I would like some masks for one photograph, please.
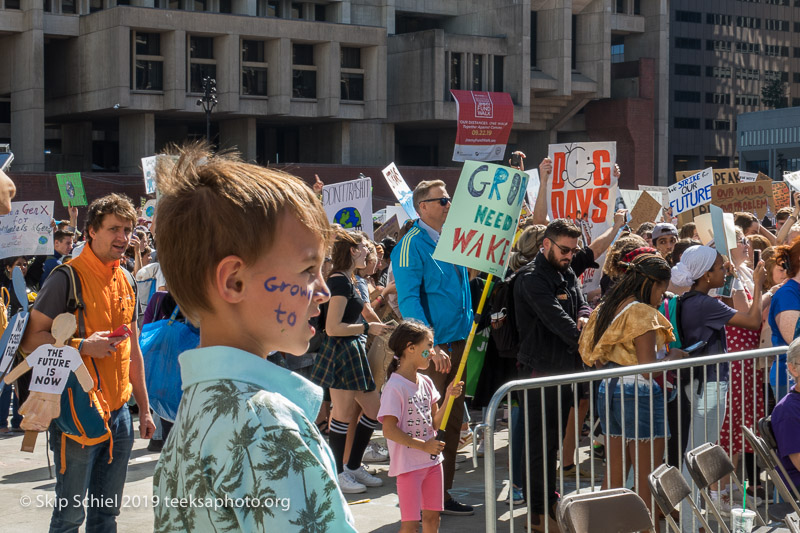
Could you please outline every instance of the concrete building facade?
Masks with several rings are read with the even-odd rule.
[[[762,87],[777,80],[784,85],[786,103],[792,106],[800,105],[800,2],[793,0],[711,0],[700,2],[689,0],[673,0],[671,4],[670,103],[669,142],[670,176],[676,171],[703,168],[746,167],[739,160],[737,133],[737,115],[765,109],[762,97]],[[775,178],[775,166],[763,171]]]
[[[521,149],[538,161],[549,143],[589,140],[631,140],[624,153],[641,182],[651,182],[666,165],[666,109],[659,104],[667,74],[666,61],[668,10],[666,0],[357,0],[291,2],[283,0],[0,0],[0,142],[10,142],[16,155],[15,172],[101,170],[137,174],[141,157],[153,154],[170,143],[205,137],[205,115],[198,104],[204,76],[216,78],[218,104],[212,114],[212,138],[221,147],[236,146],[245,158],[263,163],[308,163],[379,166],[395,160],[400,165],[451,166],[457,109],[449,89],[509,92],[514,103],[514,124],[508,150]],[[622,60],[635,66],[612,70],[612,41],[625,40]],[[628,99],[630,104],[603,109],[612,97]],[[591,121],[585,106],[597,100]],[[621,112],[625,119],[609,125]]]
[[[747,113],[738,115],[736,137],[736,148],[739,155],[739,169],[752,172],[762,172],[777,180],[782,179],[783,172],[794,172],[800,169],[800,107]]]

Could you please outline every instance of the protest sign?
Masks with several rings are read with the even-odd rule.
[[[783,178],[785,183],[795,192],[800,192],[800,171],[784,174]]]
[[[152,222],[155,213],[157,202],[156,200],[148,200],[142,209],[142,217],[145,221]]]
[[[389,237],[393,238],[397,244],[399,241],[399,235],[401,228],[398,222],[397,216],[395,214],[374,231],[374,242],[381,242],[384,238]]]
[[[51,225],[54,202],[50,201],[35,201],[33,202],[12,202],[9,214],[0,217],[0,258],[37,255],[53,255],[53,231]]]
[[[739,182],[739,170],[736,168],[728,168],[724,169],[713,169],[713,185],[719,185],[730,184]],[[709,204],[705,204],[675,216],[679,216],[679,223],[682,225],[693,220],[697,215],[709,212]],[[699,170],[681,171],[676,172],[676,183],[704,170],[698,169]]]
[[[791,200],[789,186],[784,182],[772,182],[773,195],[776,211],[782,208],[790,206]]]
[[[739,171],[739,181],[742,183],[748,183],[756,181],[760,173],[747,172],[743,171]]]
[[[393,216],[397,216],[398,223],[401,228],[410,219],[407,214],[404,208],[400,206],[386,206],[386,218],[387,220]]]
[[[549,157],[553,162],[553,176],[547,185],[548,203],[548,214],[551,220],[558,218],[568,218],[575,221],[582,231],[585,246],[590,245],[593,240],[613,225],[614,208],[618,195],[618,180],[612,175],[616,159],[616,142],[603,142],[601,143],[578,143],[549,145]],[[593,269],[587,269],[582,276],[584,291],[589,292],[599,285],[600,272]],[[601,256],[595,260],[601,265],[605,257]]]
[[[76,207],[87,206],[88,204],[80,173],[70,173],[66,174],[58,174],[56,175],[63,207],[67,207],[70,205]]]
[[[0,339],[0,376],[3,376],[9,372],[25,330],[29,316],[27,306],[23,306],[10,320]],[[19,302],[27,301],[27,294],[25,280],[19,267],[15,267],[12,272],[12,288]],[[0,390],[2,390],[3,385],[0,381]]]
[[[724,213],[720,207],[712,205],[709,207],[711,218],[715,249],[726,258],[730,259],[730,250],[737,247],[736,235],[734,221],[734,215],[731,213]]]
[[[643,191],[637,190],[631,190],[619,189],[619,196],[615,205],[615,211],[619,209],[625,209],[632,210],[641,196]]]
[[[146,157],[141,158],[142,167],[146,193],[151,194],[156,191],[156,174],[157,156]]]
[[[415,210],[413,203],[413,193],[401,175],[394,162],[393,162],[381,171],[401,206],[404,208],[409,218],[415,219],[419,217]]]
[[[372,240],[373,236],[372,211],[372,186],[370,177],[323,186],[322,196],[323,206],[328,217],[331,222],[339,225],[346,230],[363,230]]]
[[[529,208],[533,210],[535,206],[538,196],[540,185],[540,179],[538,169],[525,170],[529,177],[528,185],[527,187],[526,196]]]
[[[504,277],[520,213],[527,188],[528,175],[524,172],[503,166],[472,161],[467,161],[464,165],[452,202],[452,206],[445,222],[433,258]]]
[[[740,212],[756,213],[759,218],[763,218],[769,209],[774,214],[775,208],[772,188],[769,182],[763,181],[743,182],[724,185],[715,185],[711,187],[712,204],[720,207],[724,211],[729,213]]]
[[[508,93],[450,90],[456,102],[458,119],[457,133],[452,161],[465,161],[469,160],[486,161],[498,161],[503,159],[513,122],[513,101]]]
[[[661,203],[652,196],[650,192],[642,191],[640,197],[630,212],[631,220],[628,225],[634,231],[643,223],[656,221],[662,208]]]
[[[684,213],[690,213],[688,216],[684,215],[681,219],[681,225],[689,221],[698,215],[698,208],[711,202],[711,187],[714,183],[713,171],[710,167],[704,170],[687,177],[668,187],[669,195],[669,206],[672,216],[678,216]],[[700,210],[700,214],[707,211],[707,208]]]

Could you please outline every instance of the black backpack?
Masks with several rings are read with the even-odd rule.
[[[489,310],[491,321],[491,336],[497,348],[500,357],[516,359],[519,351],[520,338],[515,315],[514,292],[514,285],[518,275],[532,268],[532,263],[524,266],[504,279],[495,283],[489,298]]]

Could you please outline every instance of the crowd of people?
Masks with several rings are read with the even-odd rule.
[[[503,382],[778,346],[789,347],[770,367],[751,360],[709,366],[690,377],[642,374],[577,386],[552,386],[517,394],[528,420],[516,408],[510,422],[515,440],[509,501],[527,504],[533,529],[556,531],[557,470],[577,474],[575,427],[582,427],[592,404],[602,433],[593,437],[610,465],[603,487],[623,487],[636,456],[639,494],[649,502],[648,465],[676,464],[691,443],[720,442],[737,462],[753,452],[742,440],[741,424],[751,427],[770,412],[786,470],[795,481],[800,480],[800,384],[800,265],[800,195],[772,221],[737,212],[735,247],[725,251],[700,241],[695,225],[653,220],[629,229],[627,210],[615,212],[613,226],[586,245],[580,227],[568,219],[548,220],[546,192],[553,165],[546,157],[539,166],[540,192],[530,214],[521,221],[505,281],[512,308],[476,310],[485,279],[481,273],[432,258],[452,203],[444,181],[422,181],[412,192],[418,218],[406,224],[399,238],[373,242],[364,231],[347,231],[328,222],[320,200],[322,180],[309,187],[297,178],[193,145],[178,149],[179,159],[159,162],[157,181],[160,197],[153,225],[145,222],[126,196],[112,194],[91,202],[81,232],[75,207],[67,221],[54,221],[54,254],[48,257],[7,257],[0,279],[10,294],[8,314],[30,307],[30,317],[18,358],[54,341],[49,329],[59,313],[75,312],[83,328],[68,342],[88,361],[105,427],[99,436],[69,434],[55,421],[48,430],[57,473],[55,494],[71,504],[54,509],[50,531],[115,531],[119,506],[83,508],[84,495],[120,498],[134,438],[132,410],[138,413],[139,433],[160,456],[153,479],[156,531],[285,530],[356,531],[344,494],[363,493],[386,482],[363,463],[388,459],[400,505],[401,531],[437,532],[441,514],[472,515],[474,507],[453,497],[457,452],[471,437],[464,376],[455,379],[474,320],[496,331],[509,326],[518,335],[510,346],[491,335],[470,408],[481,408]],[[168,355],[180,362],[181,405],[173,418],[151,410],[139,333],[141,326],[169,317],[199,328],[197,348]],[[22,377],[0,395],[0,432],[18,429],[28,386]],[[10,282],[16,266],[26,279],[28,301],[19,301]],[[598,289],[586,293],[581,278],[589,268],[602,273]],[[9,207],[14,187],[0,177],[0,211]],[[291,508],[247,504],[247,499],[291,499]],[[721,484],[711,494],[724,504],[737,495]],[[199,506],[163,504],[192,498],[224,503]],[[381,427],[389,449],[376,445],[372,436]],[[132,330],[130,338],[111,335],[123,323]],[[69,306],[76,284],[84,306]]]

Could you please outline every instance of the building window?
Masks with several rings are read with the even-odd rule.
[[[472,64],[472,80],[471,87],[473,91],[483,91],[483,55],[474,54]]]
[[[674,127],[680,129],[700,129],[700,118],[684,117],[674,117]]]
[[[10,98],[0,98],[0,123],[11,123],[11,107]]]
[[[702,22],[701,12],[688,11],[676,10],[676,22],[698,23]]]
[[[761,19],[756,17],[742,16],[738,16],[736,19],[736,23],[737,27],[747,28],[754,29],[760,29],[761,25]]]
[[[341,100],[354,101],[364,101],[364,69],[362,68],[361,53],[361,49],[352,47],[341,47]]]
[[[766,56],[779,57],[789,57],[789,49],[787,46],[773,45],[765,45],[764,49],[764,53]]]
[[[219,0],[219,11],[220,13],[231,14],[232,12],[232,0]]]
[[[744,42],[736,42],[736,51],[740,53],[751,54],[760,54],[760,45],[756,43]]]
[[[794,97],[793,97],[791,101],[792,102],[791,106],[793,107],[797,107],[800,106],[800,98]],[[2,105],[1,103],[0,105]]]
[[[729,120],[711,119],[706,119],[705,124],[705,130],[726,131],[730,131],[731,127]]]
[[[727,52],[731,52],[731,42],[727,41],[719,40],[706,40],[706,50],[712,51]]]
[[[721,79],[727,79],[731,78],[731,67],[707,66],[706,69],[706,76]]]
[[[765,29],[773,31],[782,31],[789,32],[789,20],[767,19],[765,21]]]
[[[759,106],[759,95],[739,94],[735,96],[735,105],[744,106]]]
[[[624,62],[625,58],[624,47],[625,49],[624,40],[624,36],[620,35],[611,35],[611,63],[619,63]]]
[[[297,98],[316,99],[317,83],[317,68],[314,62],[314,46],[310,44],[293,44],[293,57],[292,61],[293,75],[293,97]]]
[[[76,14],[76,4],[75,0],[61,0],[61,12],[65,14]]]
[[[764,0],[765,5],[766,4],[784,6],[788,6],[789,4],[789,0]]]
[[[706,23],[708,24],[724,26],[730,26],[732,23],[732,15],[726,14],[711,13],[707,13],[706,18]]]
[[[760,80],[760,74],[758,69],[744,69],[737,68],[735,71],[735,76],[737,80]]]
[[[789,73],[785,71],[779,71],[765,70],[764,75],[764,81],[771,81],[780,80],[778,81],[788,82],[789,78]]]
[[[682,49],[688,49],[701,50],[701,39],[685,38],[679,37],[675,37],[675,47]]]
[[[701,76],[701,69],[700,65],[686,64],[675,64],[675,75],[696,76]]]
[[[98,12],[99,11],[103,9],[103,0],[90,0],[89,3],[89,9],[90,13]]]
[[[214,58],[214,41],[213,37],[205,37],[189,36],[189,92],[194,93],[203,93],[203,87],[202,82],[205,77],[216,78],[216,61]]]
[[[256,5],[256,12],[257,16],[262,17],[279,17],[279,10],[280,0],[257,0]]]
[[[794,22],[793,27],[793,31],[799,33],[800,33],[800,22]]]
[[[504,70],[504,56],[494,56],[493,83],[492,90],[496,92],[503,92]]]
[[[624,14],[626,13],[625,6],[625,1],[623,0],[616,0],[615,5],[615,13]]]
[[[268,96],[267,85],[268,65],[265,54],[265,42],[256,40],[242,40],[242,70],[241,95],[264,96]]]
[[[160,50],[160,33],[148,33],[132,31],[133,46],[132,67],[132,89],[142,91],[163,91],[163,57]]]
[[[793,75],[793,83],[800,83],[800,72],[794,72]]]
[[[730,94],[728,93],[712,93],[709,92],[705,93],[706,99],[706,103],[720,104],[724,104],[729,105],[731,101]]]
[[[537,64],[537,60],[536,56],[537,52],[537,25],[538,17],[536,11],[531,11],[530,16],[530,64],[531,68],[535,68]]]
[[[700,103],[700,91],[686,91],[676,90],[674,93],[674,100],[677,102],[683,102]]]
[[[291,2],[291,19],[304,19],[303,12],[303,4],[301,3]]]
[[[193,11],[199,12],[203,12],[207,10],[207,0],[194,0],[192,1],[193,7]]]
[[[449,81],[448,85],[450,90],[457,90],[461,89],[461,85],[460,81],[461,75],[461,63],[462,53],[451,53],[450,56]]]
[[[327,9],[325,5],[319,4],[314,4],[314,21],[327,21]]]

